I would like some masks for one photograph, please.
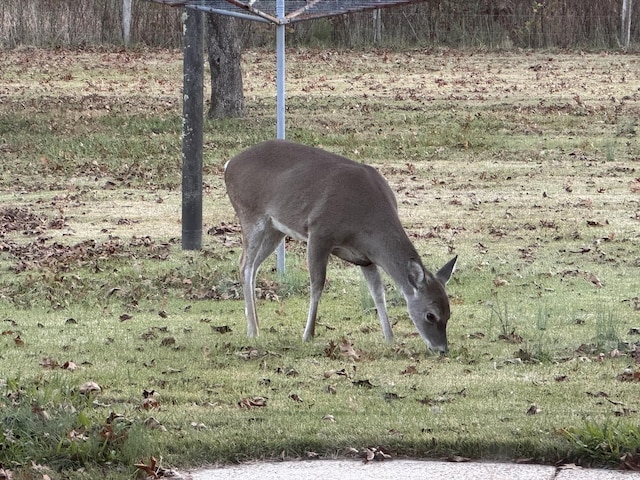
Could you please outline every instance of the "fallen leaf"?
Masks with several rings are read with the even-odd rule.
[[[493,280],[494,285],[497,287],[501,287],[509,285],[508,281],[502,278],[497,278]]]
[[[89,436],[85,434],[84,429],[77,431],[73,428],[67,435],[72,442],[75,441],[84,441],[82,442],[89,440]]]
[[[223,326],[211,326],[212,331],[216,333],[223,334],[230,333],[233,331],[232,330],[229,326],[225,325],[221,325]]]
[[[367,463],[371,461],[382,461],[393,458],[389,454],[385,453],[381,448],[377,447],[366,447],[360,454],[364,459],[364,463]]]
[[[383,396],[386,401],[390,402],[396,400],[400,400],[404,398],[404,397],[401,396],[394,392],[388,392],[383,395]]]
[[[592,392],[587,391],[586,394],[589,396],[596,398],[608,398],[609,396],[608,394],[602,391]]]
[[[101,387],[96,383],[92,381],[88,381],[81,385],[79,390],[80,394],[84,395],[88,395],[93,392],[100,393],[101,391]]]
[[[166,427],[153,417],[148,417],[143,423],[144,426],[152,430],[159,430],[165,432],[167,431]]]
[[[160,406],[159,402],[155,399],[151,397],[148,397],[143,400],[142,404],[142,408],[146,410],[154,409],[155,408],[159,408]]]
[[[372,388],[376,385],[373,385],[369,379],[364,379],[366,380],[357,380],[352,382],[354,386],[368,388]]]
[[[603,286],[601,282],[597,276],[594,274],[592,273],[588,275],[587,279],[598,288],[600,288]]]
[[[515,333],[514,329],[510,334],[503,334],[499,335],[498,339],[504,340],[510,343],[519,344],[523,342],[523,338],[519,335]]]
[[[529,415],[535,415],[541,412],[541,409],[536,406],[535,404],[531,404],[531,405],[527,411],[526,414]]]
[[[258,396],[250,398],[246,397],[237,402],[238,407],[242,409],[243,408],[250,409],[256,407],[267,407],[267,398]]]
[[[296,402],[302,403],[303,401],[301,397],[297,394],[293,393],[294,394],[290,394],[289,397],[290,399]]]
[[[402,371],[401,370],[401,375],[413,375],[418,373],[417,367],[414,365],[410,365]]]
[[[325,378],[329,378],[334,375],[348,377],[348,375],[345,369],[343,368],[344,369],[336,370],[330,370],[325,372],[324,375]]]
[[[151,456],[148,465],[144,463],[140,463],[134,464],[135,468],[144,472],[149,476],[154,478],[158,478],[157,465],[157,461],[155,457]]]
[[[640,371],[634,371],[631,369],[626,369],[622,372],[624,373],[619,374],[616,378],[618,381],[627,382],[640,382]]]
[[[32,413],[33,413],[38,417],[46,421],[50,420],[50,416],[47,411],[42,408],[39,404],[34,403],[31,407]]]
[[[337,344],[332,340],[331,339],[325,348],[324,347],[324,352],[325,356],[333,360],[337,359],[337,349],[338,351]]]
[[[71,371],[75,371],[78,367],[74,362],[70,361],[66,361],[62,366],[63,369]]]
[[[475,332],[468,335],[468,338],[473,339],[483,339],[485,336],[486,335],[482,332]]]
[[[446,461],[451,462],[458,463],[462,463],[471,461],[471,459],[469,458],[456,455],[453,455],[446,458]]]
[[[47,357],[41,360],[40,365],[45,369],[54,369],[58,367],[59,365],[57,361],[51,358]]]
[[[340,355],[343,357],[352,359],[354,361],[360,361],[361,357],[361,353],[356,350],[353,345],[349,340],[345,339],[340,345]]]

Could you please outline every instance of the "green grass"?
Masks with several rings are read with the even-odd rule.
[[[303,246],[289,243],[286,275],[280,278],[270,257],[257,277],[261,337],[247,340],[241,287],[236,273],[240,238],[222,180],[222,165],[233,153],[275,134],[270,71],[252,54],[246,64],[247,118],[205,123],[205,249],[189,253],[180,249],[180,54],[149,51],[150,62],[138,57],[128,69],[108,78],[112,89],[100,86],[92,69],[74,70],[77,82],[50,81],[43,97],[37,67],[53,53],[31,52],[30,75],[24,75],[23,52],[8,52],[0,61],[0,89],[18,85],[17,95],[1,97],[0,117],[0,303],[0,465],[23,478],[42,478],[35,465],[44,465],[52,478],[131,478],[137,464],[155,456],[165,466],[180,468],[264,458],[343,455],[349,447],[379,446],[394,456],[439,458],[454,455],[483,459],[530,459],[544,463],[576,461],[586,465],[617,467],[623,454],[634,455],[637,448],[636,376],[639,311],[638,160],[635,101],[611,102],[625,95],[628,85],[609,80],[610,68],[633,70],[636,60],[605,55],[555,55],[557,68],[538,80],[528,67],[552,54],[359,53],[336,52],[329,57],[306,51],[292,53],[286,132],[289,139],[320,146],[378,167],[395,189],[403,222],[432,271],[459,253],[460,263],[449,286],[453,314],[448,331],[451,349],[446,358],[429,354],[410,322],[402,298],[388,280],[388,301],[396,339],[387,345],[358,269],[331,260],[315,341],[301,342],[308,301],[308,282]],[[77,54],[83,64],[109,63],[109,54]],[[358,361],[339,353],[342,342],[349,341],[360,354]],[[85,382],[96,382],[102,390],[87,396],[79,392]],[[572,86],[571,79],[588,71],[582,79],[585,85]],[[99,95],[91,97],[86,82],[95,83]]]

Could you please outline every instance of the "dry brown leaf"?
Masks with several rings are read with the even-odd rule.
[[[414,365],[409,365],[409,366],[402,371],[401,370],[401,375],[413,375],[418,373],[417,367]]]
[[[528,415],[535,415],[541,412],[541,409],[534,404],[531,404],[529,408],[526,413]]]
[[[81,385],[79,390],[80,394],[84,395],[88,395],[93,392],[98,393],[102,392],[101,391],[101,387],[96,383],[92,381],[88,381]]]
[[[32,413],[33,413],[38,417],[46,421],[50,420],[50,416],[47,411],[43,409],[40,405],[34,403],[31,407]]]
[[[265,397],[256,396],[250,398],[246,397],[237,402],[238,407],[242,409],[244,408],[249,409],[256,407],[267,407],[267,398]]]
[[[211,326],[212,331],[216,333],[222,334],[231,333],[232,329],[227,325],[223,325],[219,326]]]
[[[456,455],[453,455],[446,458],[446,461],[451,462],[458,463],[462,463],[471,461],[471,459],[469,458]]]
[[[301,403],[303,402],[303,400],[298,394],[294,393],[293,393],[289,395],[289,397],[290,399],[296,402]]]
[[[354,361],[360,361],[361,357],[361,352],[355,349],[353,345],[349,340],[345,339],[340,345],[340,355],[343,357],[352,359]]]
[[[168,430],[159,421],[153,417],[148,417],[143,423],[144,426],[152,430],[159,430],[165,432]]]
[[[148,465],[144,463],[140,463],[134,464],[135,468],[144,472],[145,474],[154,478],[158,478],[157,461],[155,457],[151,456]]]
[[[54,369],[58,367],[59,365],[57,361],[56,360],[49,357],[46,357],[41,360],[40,365],[45,369]]]
[[[89,436],[85,434],[84,429],[79,430],[81,431],[75,431],[77,430],[73,429],[68,434],[69,439],[73,442],[74,441],[85,441],[89,440]]]
[[[603,286],[600,280],[595,274],[592,273],[588,275],[587,279],[598,288],[600,288]]]
[[[627,382],[640,382],[640,371],[634,371],[631,369],[626,369],[622,372],[624,373],[619,374],[616,378],[618,381]]]
[[[75,371],[78,367],[74,362],[70,361],[66,361],[62,366],[63,369],[71,371]]]
[[[143,400],[142,404],[142,408],[145,410],[151,410],[149,409],[159,408],[160,406],[159,402],[155,399],[151,397],[148,397]]]
[[[504,340],[510,343],[519,344],[523,342],[523,338],[518,334],[515,333],[515,329],[509,334],[503,334],[499,335],[498,339]]]

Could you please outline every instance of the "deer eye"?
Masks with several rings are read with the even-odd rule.
[[[435,323],[437,320],[436,315],[430,312],[427,312],[425,316],[426,321],[430,323]]]

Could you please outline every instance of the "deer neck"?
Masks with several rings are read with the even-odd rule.
[[[394,281],[400,289],[405,297],[414,293],[414,289],[409,278],[408,269],[409,265],[413,262],[422,266],[421,260],[417,251],[403,230],[402,234],[389,238],[388,234],[382,243],[383,248],[381,252],[376,256],[375,263],[381,267]]]

